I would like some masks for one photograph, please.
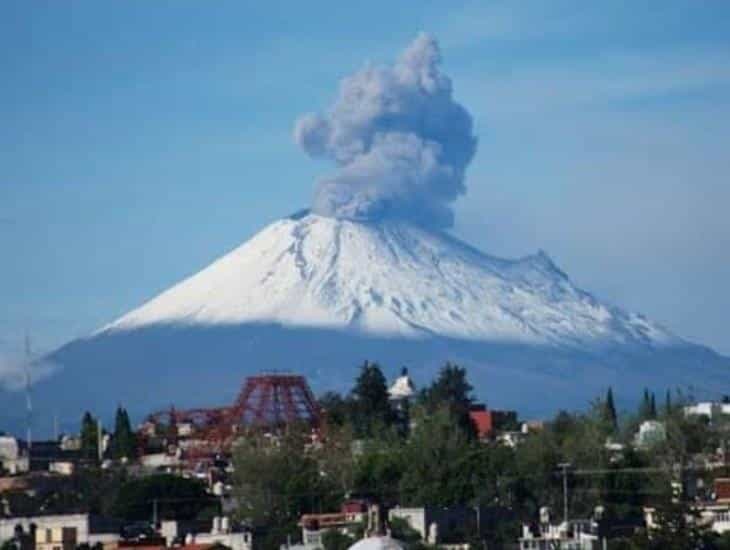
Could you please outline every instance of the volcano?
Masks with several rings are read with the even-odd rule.
[[[36,409],[58,410],[63,418],[75,419],[85,409],[110,412],[119,402],[138,415],[174,404],[178,406],[222,405],[232,401],[245,376],[263,371],[292,371],[306,375],[316,391],[348,389],[364,359],[380,361],[389,376],[405,364],[418,382],[426,383],[447,360],[466,366],[477,395],[493,406],[515,408],[526,414],[544,414],[560,408],[582,407],[612,384],[617,394],[639,394],[644,386],[659,390],[698,384],[708,387],[727,378],[730,361],[709,349],[687,342],[649,319],[605,303],[575,286],[544,252],[511,261],[487,255],[445,233],[403,221],[362,222],[319,216],[306,211],[271,224],[245,243],[197,273],[86,338],[70,342],[48,358],[61,369],[34,387]]]

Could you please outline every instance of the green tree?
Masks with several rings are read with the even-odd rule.
[[[656,508],[655,517],[656,528],[651,530],[645,548],[652,550],[677,550],[711,548],[707,543],[712,537],[707,527],[699,521],[699,514],[687,502],[674,500],[666,497]]]
[[[355,459],[353,455],[353,435],[351,426],[348,424],[341,427],[329,426],[325,437],[319,446],[312,447],[309,451],[312,457],[319,465],[320,475],[329,487],[337,494],[344,494],[352,490],[354,481]]]
[[[322,545],[325,550],[346,550],[356,542],[354,538],[335,529],[329,529],[322,534]]]
[[[612,432],[616,433],[618,427],[617,415],[615,407],[612,389],[610,386],[608,389],[604,406],[604,419],[609,426]]]
[[[405,442],[394,434],[388,434],[380,438],[366,441],[357,456],[355,462],[353,485],[354,491],[359,494],[372,495],[382,502],[395,504],[399,504],[399,484],[407,467],[407,459],[405,453]]]
[[[126,458],[132,458],[136,455],[137,447],[136,437],[131,427],[130,419],[126,410],[119,406],[116,412],[114,433],[113,433],[111,450],[113,458],[117,459]]]
[[[80,436],[81,442],[81,454],[87,459],[96,459],[98,456],[98,446],[99,442],[97,421],[93,417],[89,411],[86,411],[82,419]]]
[[[391,536],[399,541],[404,543],[409,547],[421,541],[421,534],[415,529],[414,529],[406,519],[398,517],[394,517],[389,521],[389,525],[391,532]]]
[[[161,474],[130,480],[122,485],[111,508],[112,516],[129,521],[149,520],[153,517],[155,502],[157,502],[158,519],[193,520],[205,509],[212,506],[217,506],[216,502],[207,494],[203,483],[197,480],[184,478],[168,474]]]
[[[337,509],[341,500],[337,483],[320,468],[319,456],[309,446],[309,440],[303,432],[294,429],[275,439],[260,436],[247,438],[239,443],[234,451],[234,489],[239,501],[238,513],[241,519],[251,521],[255,527],[269,528],[270,536],[265,542],[265,546],[276,548],[285,541],[288,535],[297,535],[297,523],[302,514]]]
[[[439,372],[437,379],[427,388],[422,391],[420,398],[421,403],[425,406],[428,412],[434,413],[443,406],[447,407],[451,415],[456,419],[456,423],[468,437],[473,438],[476,432],[469,413],[473,401],[472,392],[473,388],[467,379],[466,369],[451,363],[446,363]]]
[[[476,466],[474,450],[479,443],[473,443],[462,430],[454,429],[457,419],[447,406],[443,406],[431,414],[421,409],[415,416],[415,427],[405,447],[405,462],[406,466],[400,485],[402,502],[407,505],[423,506],[427,505],[442,506],[467,503],[473,499],[476,493],[474,473]]]
[[[638,416],[640,421],[646,420],[651,418],[651,403],[650,394],[648,388],[644,388],[642,401],[639,407]]]
[[[357,437],[373,437],[378,430],[391,426],[394,420],[394,414],[389,399],[386,380],[378,364],[366,361],[362,366],[354,387],[352,391],[352,405],[351,410],[353,426]]]
[[[351,402],[338,393],[333,391],[325,392],[317,401],[324,414],[327,425],[330,426],[342,427],[350,420],[351,412]]]
[[[656,402],[655,395],[652,391],[651,395],[649,409],[649,418],[652,419],[656,419],[657,415]]]

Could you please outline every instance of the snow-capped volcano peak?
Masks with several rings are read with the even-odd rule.
[[[659,346],[680,341],[665,330],[639,316],[603,304],[577,288],[543,251],[518,260],[505,260],[488,256],[444,233],[433,231],[403,221],[357,222],[303,213],[272,223],[240,247],[103,329],[113,331],[134,329],[150,325],[210,325],[256,323],[273,323],[288,326],[333,328],[381,336],[416,338],[435,335],[468,340],[578,346],[622,344]]]
[[[544,414],[560,408],[581,406],[611,386],[673,388],[695,384],[698,377],[710,388],[726,384],[730,360],[700,346],[687,343],[644,318],[605,304],[575,286],[543,251],[514,261],[488,256],[445,233],[401,221],[357,222],[303,213],[274,222],[238,248],[93,335],[67,343],[47,359],[60,367],[57,374],[33,388],[38,402],[50,410],[77,417],[83,409],[101,410],[111,402],[125,402],[138,416],[174,403],[183,406],[215,406],[232,401],[243,377],[265,370],[293,371],[306,375],[317,391],[349,388],[363,360],[377,360],[388,369],[407,365],[418,384],[432,378],[447,360],[467,367],[476,390],[495,407],[517,408],[528,414]],[[91,388],[82,406],[77,399],[80,386]],[[22,394],[0,412],[20,409]]]

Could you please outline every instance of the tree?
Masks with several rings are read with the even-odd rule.
[[[426,407],[427,411],[433,413],[442,407],[446,406],[457,424],[469,438],[475,437],[475,429],[469,414],[470,408],[473,401],[472,392],[473,388],[467,379],[465,369],[449,362],[440,370],[438,377],[428,388],[424,389],[421,395],[421,402]]]
[[[615,407],[612,389],[610,386],[608,389],[604,406],[604,419],[610,427],[612,432],[616,432],[618,428],[617,415]]]
[[[473,474],[477,468],[476,454],[472,452],[479,444],[471,441],[462,430],[454,429],[457,420],[447,406],[443,406],[430,415],[426,410],[416,411],[415,420],[416,425],[405,448],[405,469],[400,484],[402,503],[413,506],[446,506],[466,503],[474,498],[476,482]]]
[[[638,415],[640,421],[646,420],[650,418],[651,410],[651,405],[650,396],[648,388],[644,388],[643,397],[642,401],[640,405]]]
[[[374,496],[380,501],[386,503],[399,504],[398,486],[407,467],[407,460],[404,441],[394,434],[387,434],[391,436],[366,441],[356,459],[354,471],[353,488],[356,493]]]
[[[389,520],[389,525],[391,532],[391,536],[401,542],[405,543],[409,547],[421,541],[421,534],[415,529],[414,529],[406,519],[396,516]]]
[[[324,550],[346,550],[356,542],[354,538],[335,529],[327,529],[322,535],[321,539]]]
[[[711,537],[707,527],[699,521],[699,513],[692,508],[687,502],[677,501],[667,497],[656,507],[655,518],[656,528],[652,529],[646,547],[652,550],[676,550],[708,548],[706,543]]]
[[[665,416],[669,416],[672,412],[672,409],[671,394],[669,389],[666,390],[665,401]]]
[[[351,410],[351,403],[336,392],[330,391],[325,393],[318,399],[318,403],[324,413],[326,422],[328,426],[333,426],[342,427],[350,420]]]
[[[657,415],[656,402],[655,398],[655,394],[652,392],[650,400],[649,411],[649,418],[652,419],[656,419]]]
[[[320,468],[319,457],[308,446],[310,441],[302,431],[291,430],[279,438],[274,439],[263,436],[246,438],[234,450],[234,488],[240,504],[238,511],[241,519],[251,521],[255,527],[264,527],[270,530],[271,537],[264,545],[278,548],[286,539],[287,535],[296,535],[298,521],[302,514],[337,509],[341,498],[336,480],[330,475],[322,475],[329,470]]]
[[[114,459],[129,458],[133,458],[136,453],[137,447],[136,437],[131,427],[130,419],[126,410],[119,406],[116,412],[115,425],[112,441],[112,455]]]
[[[88,459],[96,459],[98,456],[98,447],[99,443],[98,426],[97,422],[93,417],[89,411],[86,411],[82,419],[80,436],[81,442],[81,452],[84,457]]]
[[[388,396],[386,380],[378,364],[366,361],[362,366],[354,387],[352,391],[352,405],[351,410],[353,426],[357,437],[372,437],[379,428],[389,427],[394,422],[394,415]]]
[[[111,508],[114,517],[130,521],[148,520],[152,518],[156,500],[159,519],[194,520],[205,508],[217,505],[206,492],[204,484],[197,480],[184,478],[168,474],[160,474],[128,481],[122,485]]]

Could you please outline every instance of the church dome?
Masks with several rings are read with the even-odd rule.
[[[400,376],[395,381],[388,391],[390,399],[398,400],[399,399],[407,399],[413,396],[415,392],[415,386],[408,374],[408,369],[403,368]]]
[[[372,536],[360,540],[348,548],[350,550],[404,550],[404,546],[397,540],[389,536]]]

